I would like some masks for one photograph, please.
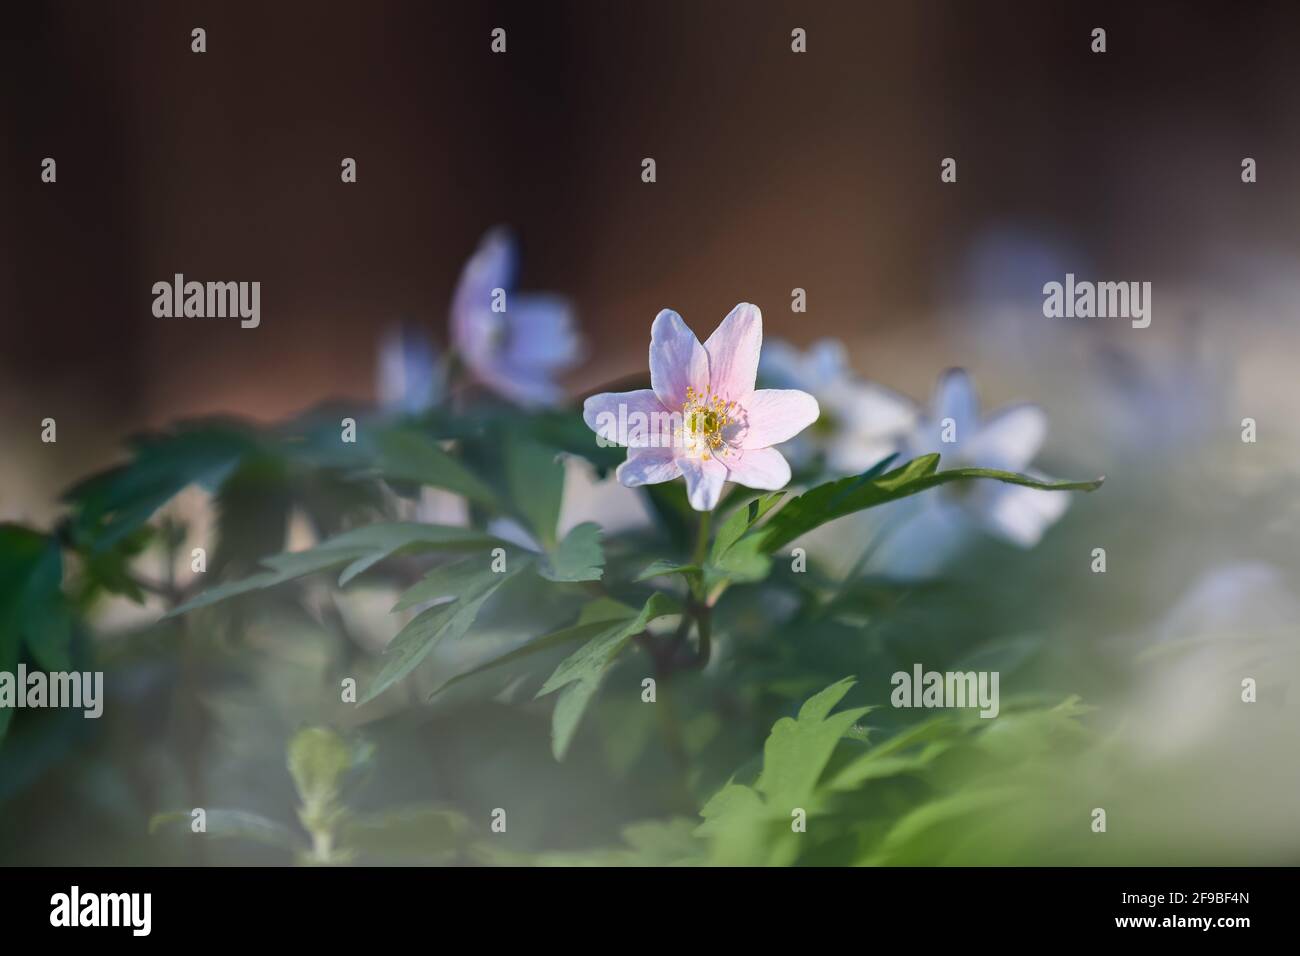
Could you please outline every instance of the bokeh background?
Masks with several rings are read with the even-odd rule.
[[[1165,674],[1143,692],[1125,654],[1157,634],[1262,628],[1294,669],[1300,332],[1300,60],[1293,54],[1300,16],[1295,4],[945,2],[671,3],[27,3],[6,11],[0,70],[0,519],[43,524],[59,514],[58,494],[76,479],[118,460],[124,436],[185,417],[222,412],[271,423],[330,399],[372,402],[381,333],[403,319],[441,336],[460,266],[489,226],[510,223],[523,245],[523,285],[570,296],[588,344],[588,359],[566,379],[573,396],[643,369],[649,322],[660,308],[676,308],[703,337],[738,300],[763,308],[766,334],[804,345],[827,335],[843,339],[860,373],[923,400],[944,367],[970,368],[988,408],[1016,399],[1041,403],[1053,423],[1043,460],[1056,475],[1109,477],[1105,490],[1080,501],[1033,557],[997,552],[1009,569],[995,620],[1012,620],[1025,591],[1056,581],[1033,626],[1060,631],[1056,673],[1072,675],[1079,691],[1125,695],[1132,715],[1163,702],[1166,728],[1187,728],[1195,678]],[[1233,818],[1225,846],[1274,852],[1295,853],[1295,690],[1275,672],[1269,720],[1196,760],[1242,756],[1242,791],[1206,797],[1215,813]],[[235,321],[154,318],[150,286],[178,271],[190,278],[262,281],[262,327],[248,332]],[[1122,320],[1045,320],[1041,287],[1064,276],[1153,283],[1154,321],[1143,331]],[[81,859],[50,820],[28,815],[21,859]],[[1102,544],[1111,552],[1107,577],[1087,575],[1087,552]],[[339,183],[341,158],[357,158],[359,183]],[[58,445],[40,443],[40,419],[58,419]],[[939,182],[941,158],[957,158],[958,183]],[[507,28],[508,54],[490,53],[489,32]],[[39,182],[43,157],[57,158],[58,184]],[[190,53],[190,29],[206,28],[208,53]],[[807,29],[808,54],[790,52],[792,28]],[[1094,26],[1108,30],[1108,52],[1089,52]],[[1258,420],[1258,443],[1241,443],[1242,418]],[[1258,161],[1258,183],[1242,184],[1242,158]],[[792,288],[807,290],[807,314],[790,311]],[[641,182],[642,158],[656,159],[658,182]]]

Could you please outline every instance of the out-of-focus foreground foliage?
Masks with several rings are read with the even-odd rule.
[[[468,414],[360,418],[354,443],[340,441],[341,411],[324,409],[275,429],[204,420],[138,439],[124,463],[69,490],[66,517],[55,528],[0,527],[0,668],[104,670],[107,701],[101,720],[59,710],[0,712],[0,825],[7,862],[882,864],[1184,861],[1183,820],[1155,813],[1155,800],[1180,791],[1184,765],[1149,760],[1128,745],[1122,723],[1080,702],[1128,679],[1107,669],[1111,657],[1079,655],[1080,640],[1119,640],[1146,595],[1114,588],[1101,608],[1098,576],[1075,572],[1105,523],[1084,518],[1030,554],[984,543],[948,578],[922,585],[830,573],[813,557],[801,568],[786,553],[808,533],[827,525],[854,554],[869,545],[847,516],[956,481],[1033,479],[974,470],[944,472],[936,456],[883,462],[861,476],[818,484],[812,470],[783,493],[731,492],[703,529],[678,483],[640,490],[650,520],[608,534],[599,513],[565,527],[561,513],[623,458],[622,449],[598,447],[574,412],[527,413],[488,404]],[[917,663],[939,670],[999,670],[1002,714],[891,709],[889,675]],[[1259,859],[1266,849],[1227,838],[1189,859]],[[179,503],[197,487],[212,525],[197,531]],[[106,605],[140,604],[126,626],[104,624]],[[1089,827],[1092,808],[1107,807],[1112,832],[1099,838]],[[194,574],[195,547],[206,551],[206,569]],[[1074,608],[1090,606],[1082,636]]]

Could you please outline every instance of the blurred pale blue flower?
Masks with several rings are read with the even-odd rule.
[[[436,405],[443,398],[445,390],[445,375],[438,351],[430,335],[416,326],[404,323],[388,330],[381,340],[378,354],[377,389],[379,405],[386,411],[399,414],[417,415]]]
[[[1067,495],[990,481],[958,482],[903,502],[890,519],[899,522],[883,531],[879,546],[866,566],[869,570],[905,578],[925,577],[937,572],[968,543],[973,533],[982,531],[1026,549],[1035,546],[1048,528],[1063,515],[1070,501]],[[1028,467],[1046,439],[1047,416],[1038,406],[1027,404],[1010,405],[982,418],[973,382],[963,369],[951,369],[940,378],[931,407],[901,445],[905,459],[936,452],[941,455],[941,468],[984,467],[1027,474],[1044,480],[1045,476]]]
[[[514,241],[505,229],[490,230],[463,269],[451,306],[451,335],[457,355],[475,379],[503,397],[526,407],[556,405],[563,394],[553,379],[580,359],[581,341],[574,328],[570,306],[564,298],[549,294],[515,293],[517,257]]]
[[[898,450],[903,440],[916,426],[920,411],[913,401],[877,384],[861,379],[850,368],[844,346],[837,340],[825,339],[814,342],[805,353],[785,341],[769,341],[761,356],[759,378],[770,387],[797,389],[813,394],[821,407],[821,417],[810,427],[790,440],[783,448],[796,465],[807,465],[821,455],[829,472],[846,475],[861,473]]]

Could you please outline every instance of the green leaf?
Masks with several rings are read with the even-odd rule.
[[[346,584],[362,571],[400,551],[413,550],[454,551],[505,545],[501,541],[484,533],[465,528],[408,522],[369,525],[348,531],[327,540],[313,548],[295,552],[286,552],[266,558],[262,563],[271,569],[236,582],[230,582],[208,589],[168,613],[169,618],[249,592],[273,586],[341,565],[347,565],[340,579],[340,584]]]
[[[594,581],[602,578],[605,559],[601,539],[602,532],[600,526],[592,522],[586,522],[574,527],[548,556],[539,569],[541,576],[550,580],[560,582]]]
[[[427,573],[423,579],[403,593],[392,609],[394,612],[444,598],[472,599],[494,584],[499,583],[496,579],[507,572],[494,570],[495,559],[489,554],[473,556],[454,563],[439,566]],[[508,556],[504,567],[508,569],[516,562],[521,562],[523,567],[531,563],[531,558],[515,552],[514,556]],[[523,569],[519,567],[510,573]]]
[[[53,538],[48,538],[39,557],[32,563],[18,613],[18,625],[22,632],[28,650],[37,664],[46,671],[66,671],[71,669],[71,647],[74,624],[72,608],[62,592],[63,572],[63,559],[61,545]]]
[[[751,787],[730,782],[717,791],[705,804],[699,813],[706,821],[696,831],[701,835],[713,835],[720,831],[725,825],[723,821],[740,818],[757,819],[769,816],[769,811],[760,794]]]
[[[680,607],[666,595],[655,592],[635,616],[610,618],[606,627],[560,664],[538,692],[538,697],[563,689],[552,716],[552,740],[553,752],[557,760],[563,760],[582,715],[598,688],[608,667],[634,636],[644,630],[650,621],[667,615],[680,613]]]
[[[303,851],[307,845],[292,830],[280,823],[257,814],[241,810],[213,809],[205,812],[205,831],[193,835],[220,838],[239,839],[292,851]],[[193,818],[191,811],[181,810],[156,814],[149,820],[148,831],[151,835],[165,829],[191,831]]]
[[[216,513],[216,545],[209,570],[225,576],[228,569],[245,574],[255,566],[259,558],[283,547],[292,505],[292,494],[288,462],[283,456],[265,452],[245,453],[231,473],[221,483],[214,498]]]
[[[0,524],[0,671],[13,673],[25,646],[39,666],[47,670],[68,670],[73,626],[72,610],[62,591],[63,564],[60,543],[54,538],[15,524]],[[12,708],[0,708],[0,739],[4,736],[13,712]]]
[[[855,683],[854,678],[845,678],[808,699],[800,709],[797,718],[782,718],[775,723],[765,744],[763,770],[755,786],[766,796],[771,807],[787,814],[793,807],[806,806],[812,797],[819,779],[839,741],[856,721],[871,708],[854,708],[831,715],[831,711]]]
[[[430,608],[417,615],[392,640],[385,651],[384,664],[361,703],[373,699],[412,671],[438,643],[445,639],[456,639],[468,632],[484,603],[508,580],[525,567],[528,562],[516,561],[510,563],[504,572],[492,572],[490,565],[484,566],[478,575],[470,579],[465,591],[453,601]]]
[[[20,657],[22,639],[21,632],[13,622],[13,615],[0,608],[0,646],[0,672],[14,674]],[[2,707],[0,711],[0,742],[4,738],[14,711],[13,707]]]
[[[432,437],[409,428],[394,428],[381,430],[374,439],[375,466],[383,477],[393,480],[408,481],[452,491],[492,510],[499,510],[500,505],[495,494],[489,486],[444,449]]]
[[[335,731],[321,727],[308,727],[297,732],[288,744],[287,765],[303,806],[315,808],[333,803],[341,788],[341,780],[352,767],[354,760],[354,747]]]
[[[852,791],[868,781],[923,771],[938,757],[947,752],[955,745],[953,741],[932,741],[915,754],[899,755],[884,754],[875,749],[851,761],[838,770],[826,784],[828,789],[840,791]]]
[[[434,690],[429,696],[433,697],[457,683],[479,674],[552,649],[582,640],[588,640],[609,629],[610,625],[607,620],[597,620],[557,630],[531,640],[509,652],[475,667],[451,678]]]
[[[156,510],[193,482],[213,490],[233,471],[244,456],[262,447],[262,440],[249,427],[228,421],[210,420],[182,423],[166,433],[149,434],[132,440],[133,458],[128,464],[116,467],[84,481],[67,491],[63,498],[74,506],[74,530],[79,538],[91,540],[93,549],[102,552],[123,540],[148,521]]]
[[[635,581],[640,582],[661,576],[683,575],[689,582],[697,582],[704,570],[699,566],[694,564],[681,564],[660,559],[653,562],[636,576]]]
[[[734,510],[718,529],[713,542],[711,553],[711,560],[716,561],[759,520],[786,496],[784,490],[757,497]]]
[[[554,548],[556,541],[556,527],[561,509],[565,470],[556,450],[516,433],[509,436],[506,452],[506,475],[511,497],[517,512],[528,528],[548,551]]]
[[[990,479],[1042,490],[1063,491],[1091,491],[1100,486],[1103,479],[1081,482],[1058,481],[1046,482],[1024,475],[984,468],[959,468],[937,473],[940,455],[933,454],[920,457],[880,477],[870,478],[868,473],[822,484],[791,500],[765,525],[744,535],[729,551],[741,551],[740,557],[756,554],[771,554],[810,531],[837,518],[913,495],[955,481],[978,479]]]
[[[601,596],[584,605],[580,611],[577,625],[634,617],[638,613],[636,608],[608,596]]]

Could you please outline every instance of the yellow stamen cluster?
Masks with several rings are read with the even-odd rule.
[[[702,392],[688,386],[686,394],[686,402],[683,408],[683,430],[686,447],[693,452],[699,451],[703,460],[708,460],[715,454],[725,458],[730,451],[723,436],[723,430],[730,424],[737,404],[733,401],[726,401],[709,390]]]

